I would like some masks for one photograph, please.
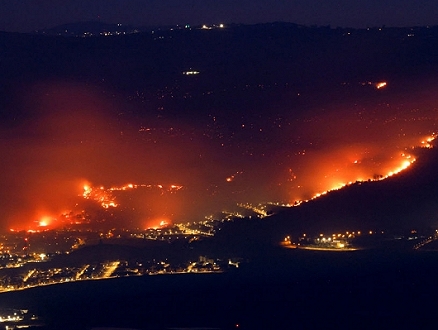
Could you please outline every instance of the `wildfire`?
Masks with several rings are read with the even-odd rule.
[[[52,229],[58,225],[60,224],[58,222],[57,224],[57,219],[49,215],[42,215],[44,216],[40,216],[38,220],[33,221],[33,224],[27,227],[16,228],[12,228],[8,229],[12,232],[15,232],[26,231],[30,233],[34,233],[48,230]]]
[[[83,192],[81,196],[85,199],[97,201],[103,208],[115,208],[120,205],[116,202],[116,198],[113,194],[113,192],[118,191],[124,191],[143,188],[144,189],[159,189],[162,195],[166,192],[173,193],[182,189],[183,189],[183,185],[170,184],[172,185],[150,184],[136,184],[130,183],[125,185],[119,186],[115,186],[108,188],[101,186],[99,188],[95,188],[88,184],[83,185]]]
[[[167,227],[170,223],[168,219],[159,219],[152,222],[157,223],[159,224],[155,225],[149,226],[145,229],[158,229],[162,228]]]
[[[430,143],[435,140],[436,136],[436,135],[434,132],[432,135],[428,137],[421,141],[421,147],[424,148],[433,148],[433,145]]]
[[[91,187],[88,185],[84,185],[83,188],[83,192],[82,197],[86,199],[93,200],[99,203],[103,208],[116,207],[119,205],[115,202],[115,199],[113,195],[112,197],[111,191],[105,190],[104,186],[99,188],[100,189],[95,189]]]
[[[48,226],[48,222],[46,220],[42,220],[39,222],[39,226],[42,227],[47,227]]]
[[[355,181],[350,181],[346,183],[338,183],[334,185],[329,189],[316,193],[311,197],[307,199],[301,200],[296,200],[291,204],[284,205],[282,206],[295,207],[300,205],[303,203],[311,201],[321,197],[333,191],[339,190],[347,186],[350,186],[354,184],[362,183],[366,181],[379,181],[384,180],[397,174],[405,170],[411,166],[416,160],[413,156],[403,153],[401,155],[402,159],[399,166],[391,170],[384,175],[375,176],[374,178],[366,179],[358,179]],[[423,140],[422,147],[432,148],[433,146],[428,142],[432,142],[435,138],[435,135],[430,136],[424,141],[428,141],[426,146]],[[357,164],[359,161],[355,161],[352,163]]]

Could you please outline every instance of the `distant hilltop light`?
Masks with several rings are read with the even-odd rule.
[[[183,74],[186,75],[196,75],[200,73],[199,71],[191,70],[189,71],[184,71]]]
[[[375,82],[369,81],[362,81],[358,83],[363,86],[372,86],[377,89],[382,89],[388,86],[386,81]],[[348,85],[348,83],[346,82],[342,83],[345,85]]]
[[[386,87],[387,86],[387,82],[383,81],[381,82],[379,82],[375,83],[375,87],[378,89],[381,89]]]
[[[200,29],[209,30],[217,28],[223,28],[226,26],[222,23],[217,25],[216,24],[210,25],[211,26],[204,24],[200,27],[202,28]]]

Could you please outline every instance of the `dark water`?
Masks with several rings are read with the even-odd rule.
[[[437,294],[438,252],[392,252],[364,251],[340,253],[300,251],[288,251],[281,255],[257,261],[244,265],[235,272],[211,274],[162,275],[70,283],[0,295],[0,306],[34,309],[44,320],[47,329],[91,329],[95,327],[121,327],[139,329],[157,329],[203,327],[226,329],[296,329],[333,328],[343,323],[353,328],[391,328],[411,326],[422,328],[436,323]]]

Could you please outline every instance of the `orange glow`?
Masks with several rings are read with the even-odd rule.
[[[43,215],[45,216],[41,216],[39,220],[37,222],[36,220],[37,224],[36,228],[33,228],[34,226],[31,227],[30,230],[44,230],[51,229],[55,227],[56,227],[56,219],[49,215]]]
[[[321,191],[313,194],[310,198],[306,199],[299,199],[295,200],[287,205],[285,206],[298,206],[304,203],[321,197],[327,194],[332,191],[335,191],[354,184],[363,182],[368,181],[378,181],[386,179],[395,175],[410,167],[416,160],[415,158],[410,155],[403,153],[401,155],[401,159],[397,166],[395,163],[386,174],[379,175],[374,177],[370,177],[367,179],[363,179],[361,176],[354,181],[349,181],[345,183],[336,183],[332,185],[326,190]],[[344,174],[349,174],[352,176],[356,175],[354,171],[353,172]],[[358,162],[354,160],[353,164],[357,164]]]
[[[152,224],[153,225],[149,225],[145,228],[148,229],[158,229],[166,227],[170,225],[171,223],[171,221],[170,220],[166,218],[166,219],[161,218],[159,219],[155,219],[147,222]]]
[[[48,222],[44,220],[42,220],[39,222],[39,226],[42,227],[47,227],[48,226]]]
[[[25,226],[19,226],[8,229],[12,232],[17,231],[17,232],[21,231],[34,232],[40,232],[40,231],[53,229],[60,225],[55,218],[49,215],[44,215],[42,216],[40,215],[38,220],[33,221],[32,224]],[[44,212],[42,212],[35,212],[40,214]]]

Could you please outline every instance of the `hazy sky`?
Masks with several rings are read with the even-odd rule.
[[[25,32],[71,22],[97,20],[109,23],[118,23],[140,25],[194,24],[209,23],[254,23],[278,21],[285,21],[308,25],[312,24],[355,27],[378,26],[382,25],[393,26],[436,25],[438,21],[438,0],[314,0],[224,0],[220,1],[212,0],[92,0],[0,0],[0,30]]]

